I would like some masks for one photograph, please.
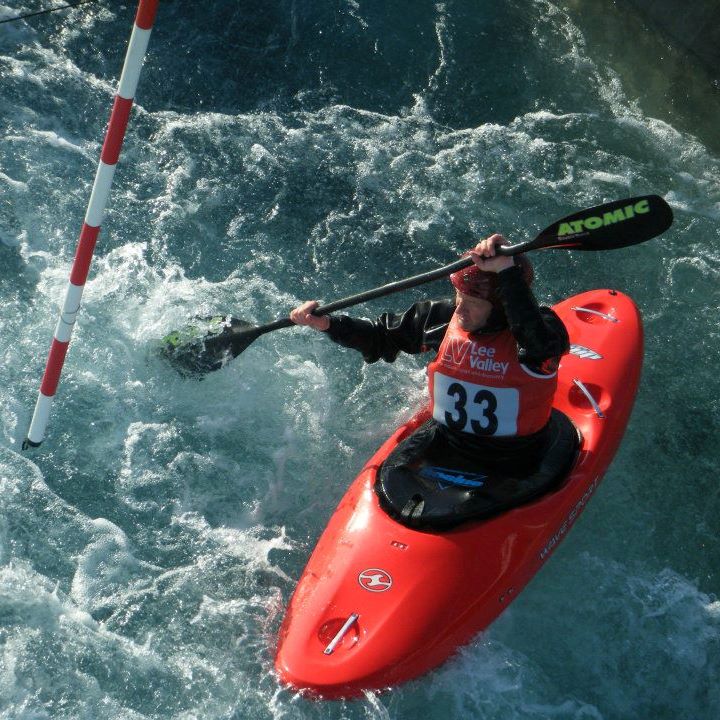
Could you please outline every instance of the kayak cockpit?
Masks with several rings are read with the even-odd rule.
[[[486,519],[499,513],[535,500],[560,485],[574,464],[580,447],[580,433],[570,419],[563,413],[554,409],[551,415],[543,457],[537,469],[529,476],[515,477],[479,472],[475,468],[444,461],[441,466],[429,460],[425,453],[431,441],[428,423],[419,428],[396,448],[379,469],[374,489],[385,512],[402,524],[417,529],[448,529],[472,520]]]

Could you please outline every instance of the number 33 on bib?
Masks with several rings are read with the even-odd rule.
[[[513,388],[493,388],[457,380],[435,372],[433,417],[437,421],[454,430],[483,435],[516,435],[519,406],[519,391]]]

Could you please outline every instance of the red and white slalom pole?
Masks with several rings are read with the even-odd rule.
[[[23,449],[39,446],[44,438],[52,405],[79,308],[108,198],[115,170],[119,157],[142,66],[158,6],[159,0],[140,0],[117,92],[111,113],[91,194],[79,239],[62,309],[56,327],[32,420]]]

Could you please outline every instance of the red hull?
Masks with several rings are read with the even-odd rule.
[[[580,350],[563,358],[554,405],[571,418],[583,436],[578,462],[560,488],[536,501],[480,523],[470,523],[443,533],[412,530],[394,521],[380,509],[373,487],[377,468],[397,444],[429,415],[423,410],[395,432],[372,457],[346,493],[315,548],[291,600],[281,631],[275,665],[281,681],[322,698],[353,697],[368,689],[381,689],[416,677],[445,661],[454,651],[488,626],[514,599],[544,563],[583,510],[615,454],[630,415],[640,375],[643,345],[641,320],[636,306],[628,297],[610,290],[597,290],[572,297],[554,307],[567,326],[573,344],[596,352],[602,359]],[[351,615],[358,614],[330,654],[324,652]],[[579,379],[599,404],[596,410],[573,380]],[[362,573],[370,582],[360,583]]]

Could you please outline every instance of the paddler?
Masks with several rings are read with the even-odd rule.
[[[434,351],[437,357],[427,367],[433,419],[425,432],[433,432],[432,454],[436,460],[458,459],[464,464],[478,462],[481,470],[523,477],[535,471],[546,447],[551,409],[560,358],[569,351],[569,336],[561,320],[549,307],[540,307],[531,289],[534,273],[526,255],[498,256],[495,249],[506,242],[501,234],[493,234],[468,252],[474,264],[449,276],[455,291],[455,299],[419,301],[402,314],[385,313],[373,321],[345,316],[313,316],[317,301],[307,301],[289,313],[292,321],[326,333],[336,343],[360,351],[368,364],[381,359],[392,363],[401,351],[411,354]]]

